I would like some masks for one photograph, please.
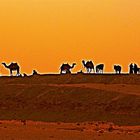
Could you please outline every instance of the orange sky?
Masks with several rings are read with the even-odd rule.
[[[128,64],[131,62],[136,62],[140,64],[140,0],[67,0],[0,0],[0,62],[4,61],[8,63],[14,61],[20,64],[22,72],[31,73],[32,69],[36,69],[42,73],[58,73],[60,64],[64,62],[68,63],[76,62],[77,66],[73,71],[77,71],[83,68],[81,64],[81,59],[89,60],[93,60],[95,64],[101,63],[105,63],[106,67],[105,71],[113,71],[112,64],[122,64],[124,72],[128,70]],[[0,74],[6,74],[10,73],[2,66],[0,66]]]

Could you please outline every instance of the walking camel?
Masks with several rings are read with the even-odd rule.
[[[71,67],[68,63],[66,64],[62,64],[60,68],[61,72],[60,70],[60,74],[64,73],[62,72],[66,72],[66,74],[71,73],[71,69],[73,69],[76,64],[77,63],[73,63]]]
[[[93,69],[94,72],[94,65],[92,61],[88,61],[86,62],[83,60],[82,62],[87,71],[87,73],[91,73]]]
[[[17,76],[21,75],[20,74],[19,72],[20,68],[18,64],[16,63],[12,63],[9,65],[5,64],[7,63],[2,63],[6,68],[10,70],[10,75],[13,76],[13,71],[17,71]]]

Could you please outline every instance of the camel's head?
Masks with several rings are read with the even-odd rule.
[[[85,68],[86,63],[85,60],[82,60],[82,62]]]
[[[82,63],[85,63],[85,60],[82,60]]]
[[[3,62],[2,61],[2,65],[6,66],[5,65],[7,64]]]
[[[8,64],[7,66],[6,63],[2,63],[2,65],[3,65],[7,68],[9,68]]]
[[[76,64],[77,63],[73,63],[71,67],[71,68],[75,68],[74,67]]]

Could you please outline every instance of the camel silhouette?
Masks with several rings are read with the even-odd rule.
[[[83,71],[81,70],[76,73],[78,74],[83,74]]]
[[[134,67],[132,63],[129,65],[129,74],[133,74],[134,72]]]
[[[138,75],[140,72],[140,68],[137,68]]]
[[[137,74],[138,72],[138,68],[137,64],[134,64],[134,74]]]
[[[38,72],[35,70],[33,70],[32,75],[38,75]]]
[[[29,76],[25,73],[23,73],[23,76],[25,77]]]
[[[71,73],[71,71],[69,70],[73,69],[76,64],[77,63],[73,63],[71,67],[68,63],[66,64],[62,64],[60,68],[61,72],[60,70],[60,74],[63,74],[61,73],[66,72],[66,74]]]
[[[87,71],[87,73],[91,73],[93,69],[94,72],[94,65],[92,61],[88,61],[86,62],[83,60],[82,62]]]
[[[122,70],[121,66],[117,65],[114,65],[114,69],[116,73],[117,75],[117,73],[120,74],[121,72],[121,68]]]
[[[10,65],[6,65],[6,63],[2,63],[6,68],[10,70],[10,75],[13,76],[13,71],[17,71],[17,76],[21,75],[20,74],[19,72],[20,68],[18,64],[16,63],[11,63]]]
[[[104,65],[105,64],[100,64],[96,66],[96,73],[103,73]]]

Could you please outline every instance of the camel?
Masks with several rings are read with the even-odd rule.
[[[82,62],[84,66],[87,70],[87,73],[91,73],[93,69],[94,72],[94,65],[92,61],[88,61],[86,62],[83,60]]]
[[[37,71],[35,70],[34,69],[32,75],[38,75]]]
[[[121,71],[121,68],[122,70],[121,66],[117,65],[114,65],[114,69],[117,75],[118,72],[120,75]]]
[[[64,72],[66,72],[66,74],[71,73],[70,69],[71,71],[72,67],[73,69],[74,67],[76,64],[77,63],[73,63],[71,67],[68,63],[66,64],[62,64],[60,68],[61,72],[59,73],[62,74]]]
[[[20,68],[18,64],[16,63],[11,63],[10,65],[6,65],[6,63],[2,63],[4,66],[10,70],[10,75],[13,76],[13,71],[17,71],[17,76],[21,75],[20,74],[19,72]]]
[[[25,73],[23,73],[23,76],[25,77],[29,76]]]
[[[83,71],[81,70],[76,73],[78,74],[83,74]]]
[[[140,68],[137,68],[138,75],[140,72]]]
[[[100,64],[96,66],[96,73],[103,73],[104,65],[105,64]]]

